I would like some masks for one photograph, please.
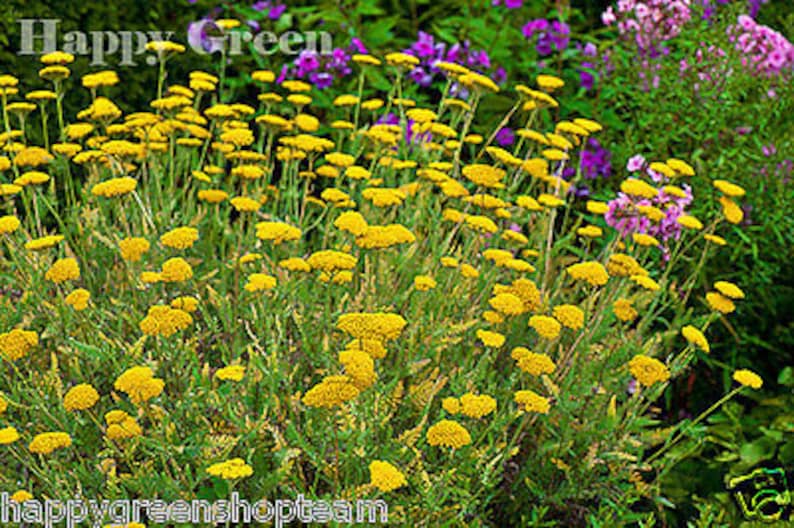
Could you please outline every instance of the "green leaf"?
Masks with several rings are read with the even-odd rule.
[[[766,438],[762,438],[752,443],[744,444],[740,449],[740,456],[743,462],[750,466],[754,466],[762,461],[770,459],[774,456],[775,448],[775,443]]]
[[[778,383],[785,386],[794,386],[794,367],[789,366],[784,368],[783,368],[778,376]]]

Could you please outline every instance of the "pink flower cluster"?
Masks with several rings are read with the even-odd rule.
[[[663,53],[660,44],[673,38],[679,34],[683,25],[691,19],[690,0],[617,0],[617,13],[611,5],[602,14],[602,22],[608,26],[617,22],[617,28],[622,36],[632,38],[636,43],[643,54],[647,54],[653,57]]]
[[[653,180],[659,187],[659,194],[654,199],[637,199],[621,192],[616,198],[608,202],[608,210],[605,216],[606,223],[620,232],[622,236],[627,237],[634,233],[648,234],[657,238],[663,244],[671,238],[677,240],[680,236],[682,228],[677,222],[678,218],[685,213],[685,208],[691,203],[693,198],[690,186],[685,184],[681,185],[686,197],[677,197],[666,193],[661,189],[668,183],[666,177],[650,169],[642,155],[636,155],[628,161],[627,168],[629,172],[643,172]],[[639,212],[638,207],[648,205],[654,206],[664,211],[665,216],[660,222],[655,223]],[[666,258],[668,252],[667,247],[662,246]]]
[[[679,64],[679,69],[682,77],[688,74],[694,77],[692,84],[694,90],[699,93],[703,89],[709,92],[713,92],[719,89],[723,85],[727,78],[732,72],[728,65],[727,58],[727,53],[721,47],[700,42],[700,46],[691,60],[682,59]]]
[[[792,73],[794,69],[794,46],[783,35],[767,26],[758,23],[752,18],[746,15],[738,16],[737,24],[729,27],[728,32],[730,41],[735,43],[735,48],[744,55],[741,62],[744,66],[764,75],[775,76],[784,73]]]

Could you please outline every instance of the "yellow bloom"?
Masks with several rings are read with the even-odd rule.
[[[708,292],[706,295],[707,304],[714,310],[726,314],[732,313],[735,309],[735,305],[731,299],[720,293],[714,292]]]
[[[550,403],[548,399],[539,395],[533,391],[529,390],[519,390],[514,395],[514,400],[518,405],[520,410],[524,412],[536,412],[542,414],[547,414],[550,408]]]
[[[73,291],[65,297],[65,303],[73,307],[76,311],[80,311],[86,309],[90,298],[90,293],[87,289],[80,288]]]
[[[499,348],[504,344],[506,339],[504,335],[499,333],[480,329],[476,331],[477,337],[481,340],[486,347]]]
[[[377,66],[381,64],[381,61],[375,57],[371,55],[365,54],[354,54],[352,57],[353,61],[359,64],[366,65],[370,65]]]
[[[584,313],[578,306],[567,304],[565,305],[561,305],[554,307],[553,312],[554,317],[563,325],[568,328],[575,330],[581,329],[584,325]]]
[[[433,278],[425,275],[419,275],[414,278],[414,288],[418,291],[427,291],[436,287],[437,283]]]
[[[248,277],[248,282],[244,287],[245,290],[249,292],[256,292],[269,290],[273,288],[277,285],[277,279],[269,275],[261,273],[253,273]]]
[[[715,290],[716,288],[719,293],[729,298],[734,299],[743,299],[745,296],[744,292],[737,286],[731,282],[723,281],[718,281],[714,283]]]
[[[378,339],[383,340],[396,339],[407,324],[406,320],[398,314],[378,312],[376,313],[349,313],[341,315],[337,321],[336,328],[345,332],[357,339]]]
[[[462,173],[467,179],[480,186],[491,188],[501,188],[505,185],[501,181],[507,173],[503,170],[489,165],[479,164],[468,165],[463,167]]]
[[[27,355],[32,348],[38,345],[38,336],[36,332],[19,329],[13,329],[9,332],[0,334],[0,355],[7,360],[14,361]]]
[[[728,222],[735,224],[739,224],[744,218],[744,213],[740,206],[729,198],[723,196],[719,198],[723,214]]]
[[[18,490],[18,491],[11,495],[10,499],[18,503],[23,503],[29,500],[34,498],[33,495],[26,491],[22,490]]]
[[[427,441],[430,446],[440,446],[458,449],[471,443],[472,439],[468,431],[461,425],[457,422],[445,419],[440,421],[429,428],[427,432]]]
[[[160,238],[160,243],[165,246],[177,249],[186,249],[192,247],[195,242],[199,238],[197,229],[190,227],[178,227],[164,234]]]
[[[120,410],[114,410],[105,414],[105,420],[108,425],[106,432],[107,438],[111,440],[117,440],[135,437],[141,435],[143,431],[134,419],[125,412]]]
[[[230,200],[233,207],[239,212],[256,212],[260,208],[262,204],[258,201],[248,197],[236,197]]]
[[[542,374],[551,374],[556,370],[556,366],[549,356],[545,354],[540,354],[534,353],[522,347],[517,347],[513,352],[512,356],[517,357],[517,365],[522,371],[534,376],[539,376]]]
[[[0,445],[5,445],[10,444],[18,440],[20,437],[16,428],[12,427],[7,427],[0,430]]]
[[[647,199],[655,198],[658,194],[658,189],[643,181],[635,178],[629,178],[622,182],[620,187],[621,191],[627,194]]]
[[[407,67],[412,68],[418,65],[420,61],[417,57],[405,53],[397,52],[386,54],[385,58],[387,63],[393,66],[402,67]]]
[[[215,377],[221,380],[228,380],[237,382],[241,381],[244,376],[245,372],[245,367],[241,365],[233,365],[218,369],[215,374]]]
[[[652,291],[657,291],[660,289],[660,285],[656,281],[645,275],[631,275],[630,278],[633,282],[646,289]]]
[[[347,343],[345,348],[349,350],[360,350],[370,355],[374,359],[381,359],[386,356],[387,352],[382,340],[378,338],[360,338],[358,339],[354,339]]]
[[[650,386],[658,382],[666,382],[670,378],[670,373],[667,367],[662,363],[654,358],[643,355],[636,355],[629,363],[629,369],[631,373],[641,385]]]
[[[146,253],[150,248],[150,244],[146,239],[138,237],[134,237],[130,238],[126,238],[120,241],[119,245],[122,257],[125,261],[135,262],[139,261],[144,253]]]
[[[403,473],[393,465],[386,461],[375,460],[369,464],[370,480],[370,484],[382,492],[389,492],[407,485],[407,481]]]
[[[572,265],[566,268],[567,273],[575,280],[585,280],[592,286],[602,286],[608,281],[609,275],[603,265],[598,262],[591,261],[589,262],[584,262]]]
[[[475,395],[471,393],[467,393],[460,397],[461,413],[469,417],[478,419],[495,411],[497,406],[497,402],[493,397],[486,395]]]
[[[564,86],[564,81],[556,76],[548,75],[537,75],[536,81],[539,87],[544,91],[551,92],[555,90]]]
[[[529,326],[533,328],[543,338],[551,340],[558,337],[561,329],[561,325],[559,321],[550,316],[538,315],[533,315],[529,320]]]
[[[94,406],[99,399],[99,393],[89,384],[82,383],[72,387],[65,395],[63,400],[64,408],[68,411],[85,410]]]
[[[312,269],[324,271],[328,273],[339,270],[351,270],[356,266],[358,259],[351,254],[333,250],[321,250],[312,254],[307,258],[307,262]]]
[[[346,349],[339,353],[339,361],[344,367],[345,373],[350,379],[354,386],[361,391],[373,385],[377,379],[377,375],[374,369],[374,362],[372,356],[363,351],[355,349]]]
[[[45,279],[49,280],[57,284],[70,280],[77,280],[80,276],[80,270],[76,260],[73,258],[58,259],[45,274]]]
[[[256,235],[259,239],[272,241],[276,245],[280,244],[285,241],[298,240],[301,236],[301,230],[285,223],[268,221],[269,222],[259,222],[256,226],[257,231]]]
[[[447,397],[442,400],[442,408],[447,412],[453,415],[461,413],[461,404],[458,398],[451,397]]]
[[[705,240],[721,246],[727,245],[727,241],[723,238],[719,236],[710,234],[704,234],[703,236]]]
[[[240,458],[235,458],[224,462],[211,465],[207,469],[207,473],[213,476],[216,476],[226,480],[233,480],[250,476],[253,474],[253,469]]]
[[[635,243],[641,246],[659,246],[660,244],[659,240],[653,236],[647,234],[641,233],[633,233],[632,238]]]
[[[718,179],[713,181],[714,188],[716,188],[727,196],[736,198],[744,196],[747,192],[740,186],[727,181]]]
[[[512,293],[505,292],[497,294],[489,300],[489,305],[498,312],[508,316],[521,314],[526,312],[527,308],[521,298]]]
[[[154,378],[152,370],[149,367],[143,366],[129,368],[117,378],[114,384],[114,388],[127,394],[132,402],[136,404],[143,402],[160,395],[164,388],[164,381],[158,378]]]
[[[49,235],[29,241],[25,244],[25,248],[32,251],[38,251],[44,249],[50,248],[56,245],[64,239],[64,235]]]
[[[72,445],[71,437],[66,432],[47,432],[36,435],[29,445],[29,449],[32,453],[43,454],[47,454],[51,453],[56,449],[68,447]]]
[[[618,319],[624,322],[631,322],[638,316],[638,312],[634,309],[630,300],[626,299],[617,299],[613,304],[613,311]]]
[[[602,236],[603,231],[600,227],[593,225],[589,225],[587,226],[581,227],[577,229],[577,234],[581,236],[592,238],[596,238]]]
[[[629,277],[633,275],[647,275],[648,273],[637,261],[634,257],[621,253],[613,253],[608,259],[606,267],[609,275],[617,277]]]
[[[710,353],[710,346],[704,334],[697,328],[691,325],[688,325],[682,328],[681,332],[684,338],[690,343],[696,346],[705,352]]]
[[[391,247],[399,244],[412,243],[416,241],[416,236],[404,226],[400,224],[391,224],[384,226],[369,226],[367,230],[363,235],[356,238],[356,243],[359,247],[367,249],[381,249]]]
[[[114,178],[94,185],[91,190],[92,194],[96,196],[109,197],[123,196],[130,193],[136,189],[138,181],[130,177],[122,177],[120,178]]]
[[[752,388],[757,390],[761,388],[763,384],[762,378],[755,373],[747,369],[740,369],[735,371],[733,375],[733,379],[739,383],[744,386],[748,386]]]
[[[161,278],[164,282],[178,282],[187,280],[193,278],[193,272],[191,267],[185,260],[180,257],[172,258],[163,263],[160,274]]]
[[[11,215],[8,215],[0,217],[0,235],[6,235],[12,233],[18,229],[21,225],[20,220],[15,216]]]
[[[700,230],[703,228],[703,224],[699,220],[693,216],[689,215],[681,215],[676,220],[678,224],[689,229]]]
[[[303,403],[310,407],[332,407],[340,405],[357,397],[360,391],[355,385],[350,377],[346,376],[327,376],[319,383],[306,392],[302,399]]]

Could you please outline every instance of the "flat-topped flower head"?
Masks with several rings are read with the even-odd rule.
[[[344,332],[357,339],[370,339],[391,340],[397,338],[407,324],[406,320],[398,314],[378,312],[374,313],[349,313],[341,315],[337,321],[336,328]]]
[[[226,480],[233,480],[247,477],[253,475],[253,468],[240,458],[235,458],[227,461],[211,465],[206,470],[208,474],[219,477]]]
[[[757,390],[761,388],[763,384],[762,378],[752,371],[747,369],[740,369],[735,371],[732,378],[743,386],[747,386],[753,389]]]
[[[343,376],[328,376],[305,393],[302,399],[304,405],[311,407],[323,407],[328,408],[337,406],[356,398],[359,394],[359,390],[351,377],[342,375]]]
[[[641,385],[648,387],[658,382],[663,383],[669,380],[670,376],[669,368],[656,359],[643,355],[636,355],[629,363],[629,369],[631,373]]]
[[[382,492],[389,492],[407,485],[407,481],[404,474],[396,467],[388,462],[379,460],[375,460],[370,463],[368,468],[370,473],[370,484]]]
[[[192,227],[179,227],[163,234],[160,238],[160,243],[165,246],[176,249],[186,249],[192,247],[199,237],[198,230]]]
[[[469,445],[472,441],[471,435],[462,425],[455,421],[445,419],[438,422],[429,428],[427,432],[427,441],[429,445],[445,447],[456,449]]]
[[[36,435],[30,443],[28,448],[31,453],[42,454],[49,454],[58,449],[65,448],[72,445],[72,440],[69,434],[64,432],[47,432]]]

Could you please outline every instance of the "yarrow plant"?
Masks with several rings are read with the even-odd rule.
[[[58,131],[39,147],[28,136],[45,116],[29,108],[23,120],[11,120],[22,85],[11,73],[0,75],[2,114],[2,279],[25,293],[0,313],[3,378],[0,461],[8,467],[26,467],[0,483],[37,497],[64,498],[78,487],[94,497],[228,498],[233,489],[253,501],[265,496],[388,499],[392,523],[461,524],[480,517],[495,525],[528,525],[534,518],[575,527],[588,507],[608,526],[643,501],[661,497],[652,473],[667,471],[676,462],[669,452],[705,417],[655,428],[655,407],[671,382],[693,372],[709,349],[708,326],[734,312],[746,297],[740,285],[721,279],[704,288],[685,267],[693,249],[705,262],[729,236],[744,189],[729,180],[714,180],[714,195],[696,198],[684,180],[701,177],[685,160],[633,161],[616,197],[608,188],[581,208],[570,189],[612,174],[610,155],[597,139],[605,126],[583,115],[560,120],[562,78],[546,74],[510,87],[459,62],[435,61],[446,82],[439,97],[424,105],[404,95],[420,59],[411,53],[351,54],[347,65],[359,78],[357,93],[340,92],[293,71],[253,70],[248,86],[257,97],[235,101],[222,89],[225,60],[214,73],[192,70],[184,80],[167,75],[184,48],[169,42],[156,42],[160,75],[148,107],[125,111],[105,93],[120,76],[83,77],[91,103],[85,108],[56,108]],[[40,76],[59,94],[70,88],[71,55],[48,56]],[[711,408],[762,385],[757,374],[737,372],[736,385]],[[497,96],[513,104],[492,126],[473,131]],[[323,87],[335,96],[330,110],[319,112],[313,99]],[[385,91],[370,85],[364,72],[375,69],[391,83]],[[704,203],[702,219],[684,209],[697,198]],[[680,243],[666,258],[662,248],[669,237]]]

